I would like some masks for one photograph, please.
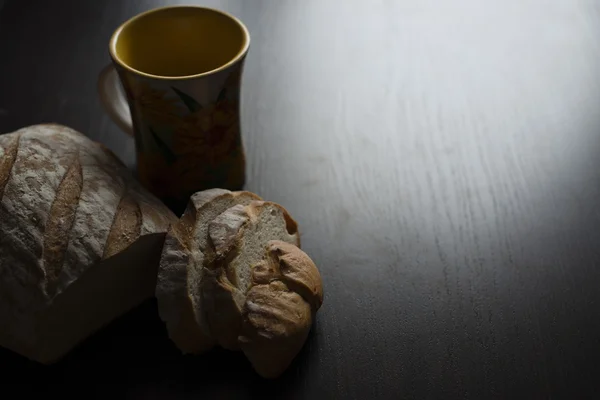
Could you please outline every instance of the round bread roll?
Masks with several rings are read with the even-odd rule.
[[[297,224],[283,207],[275,203],[254,200],[247,192],[233,193],[221,189],[197,193],[179,223],[170,231],[163,250],[157,290],[161,315],[175,344],[185,353],[201,353],[216,344],[231,350],[242,350],[260,375],[269,378],[279,376],[290,364],[302,347],[310,330],[315,314],[323,302],[321,277],[312,260],[298,248],[300,242]]]
[[[196,354],[212,348],[216,341],[212,338],[203,314],[202,297],[200,290],[204,267],[209,264],[213,258],[208,239],[208,223],[229,208],[236,205],[245,205],[255,200],[261,200],[258,196],[249,192],[233,192],[223,189],[211,189],[193,194],[183,215],[168,231],[159,266],[156,290],[156,295],[160,317],[166,324],[169,337],[183,353]]]
[[[280,241],[270,241],[267,245],[265,258],[252,269],[252,280],[248,290],[242,312],[241,334],[238,339],[243,351],[257,372],[264,377],[277,377],[287,368],[303,346],[311,327],[315,314],[322,304],[323,300],[322,282],[318,269],[309,257],[296,246]]]

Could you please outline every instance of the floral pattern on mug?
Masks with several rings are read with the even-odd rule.
[[[205,101],[201,104],[192,93],[188,93],[189,87],[177,86],[173,84],[157,85],[152,82],[129,76],[124,86],[132,105],[132,117],[137,119],[139,129],[136,140],[139,177],[143,184],[164,201],[180,202],[187,201],[187,197],[197,191],[215,187],[239,189],[243,186],[245,179],[245,158],[240,134],[239,105],[238,99],[241,68],[234,68],[222,82],[211,101]]]
[[[167,126],[178,122],[184,110],[181,106],[179,99],[172,97],[168,97],[168,91],[157,89],[151,86],[147,81],[132,79],[126,87],[127,95],[134,100],[138,107],[141,114],[140,116],[150,124],[156,126]]]
[[[177,125],[173,134],[173,149],[178,156],[185,160],[192,166],[198,163],[205,163],[213,166],[218,163],[231,152],[236,145],[239,132],[238,112],[236,108],[231,102],[224,100],[185,116]]]

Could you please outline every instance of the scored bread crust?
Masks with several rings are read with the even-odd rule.
[[[148,255],[144,257],[148,265],[142,268],[126,266],[128,277],[139,278],[138,286],[130,287],[117,268],[115,290],[131,291],[130,295],[115,292],[115,298],[122,295],[121,304],[85,297],[65,305],[65,299],[78,296],[88,288],[95,293],[110,292],[109,288],[95,287],[90,275],[97,281],[110,278],[101,270],[113,270],[118,267],[114,260],[143,252],[147,245],[161,242],[168,226],[177,219],[161,202],[145,190],[135,181],[126,167],[110,150],[72,129],[58,124],[44,124],[26,127],[10,134],[0,135],[0,324],[2,328],[0,344],[39,362],[51,362],[59,358],[85,336],[108,321],[100,318],[113,318],[138,302],[152,295],[157,265],[153,266]],[[64,326],[53,326],[65,317]],[[74,315],[63,315],[65,309]],[[91,307],[81,315],[83,307]]]
[[[230,192],[218,189],[195,194],[180,222],[174,225],[169,232],[162,257],[157,289],[160,316],[166,322],[170,337],[183,352],[198,353],[217,344],[229,350],[242,350],[259,375],[268,378],[277,377],[287,368],[303,346],[311,327],[315,314],[322,304],[323,296],[321,277],[314,263],[299,247],[300,241],[297,224],[283,207],[273,202],[258,201],[246,192]]]
[[[266,255],[263,261],[256,265],[252,271],[252,283],[247,293],[242,313],[241,333],[238,339],[242,350],[260,375],[269,378],[277,377],[287,368],[302,347],[309,333],[315,314],[322,304],[323,300],[322,282],[318,269],[308,255],[294,245],[280,241],[270,241],[266,247]]]
[[[316,313],[323,301],[322,281],[318,269],[306,253],[299,249],[300,242],[297,225],[285,209],[275,203],[254,201],[250,205],[232,207],[213,220],[209,226],[209,236],[215,252],[215,260],[209,265],[203,280],[204,309],[211,332],[221,346],[233,350],[242,350],[258,374],[266,378],[278,377],[288,367],[305,342]]]
[[[202,291],[204,299],[204,310],[211,333],[222,347],[232,350],[240,350],[238,339],[241,328],[241,318],[246,292],[249,287],[250,272],[253,266],[247,250],[253,250],[255,261],[260,261],[264,255],[264,248],[270,240],[281,240],[298,246],[300,242],[297,224],[283,207],[273,202],[255,201],[246,206],[240,205],[231,208],[221,214],[209,224],[209,237],[215,252],[215,260],[206,269],[202,283]]]
[[[213,257],[211,249],[208,245],[208,222],[223,211],[237,204],[248,204],[255,200],[261,200],[258,196],[249,192],[233,192],[223,189],[211,189],[194,194],[190,199],[182,218],[169,229],[162,252],[157,282],[156,293],[160,318],[166,323],[169,336],[182,352],[196,354],[210,349],[215,343],[208,328],[203,311],[200,288],[205,264],[210,263]]]

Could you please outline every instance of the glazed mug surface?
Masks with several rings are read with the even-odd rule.
[[[239,107],[241,75],[250,40],[248,30],[237,18],[218,10],[193,6],[176,6],[156,9],[135,16],[117,28],[110,40],[109,47],[112,64],[104,68],[99,77],[98,88],[103,105],[116,124],[135,138],[138,180],[176,212],[182,211],[190,195],[197,191],[217,187],[236,190],[243,187],[245,180],[245,158],[240,129],[240,111]]]

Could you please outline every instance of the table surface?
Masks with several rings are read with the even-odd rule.
[[[0,352],[1,381],[28,379],[21,388],[62,394],[70,392],[105,398],[245,398],[272,393],[281,397],[369,399],[374,398],[574,398],[597,392],[600,369],[600,45],[600,4],[594,0],[534,0],[260,1],[225,0],[197,2],[229,11],[245,21],[253,37],[242,88],[242,127],[248,158],[248,189],[286,206],[301,225],[304,248],[320,267],[327,296],[306,345],[290,369],[277,381],[259,379],[241,354],[217,350],[200,357],[182,356],[169,341],[152,300],[101,330],[53,368],[43,368],[6,351]],[[132,166],[135,146],[102,111],[96,91],[96,75],[109,60],[107,43],[112,31],[125,19],[165,1],[0,0],[0,132],[9,132],[33,123],[57,122],[69,125],[106,144]]]

